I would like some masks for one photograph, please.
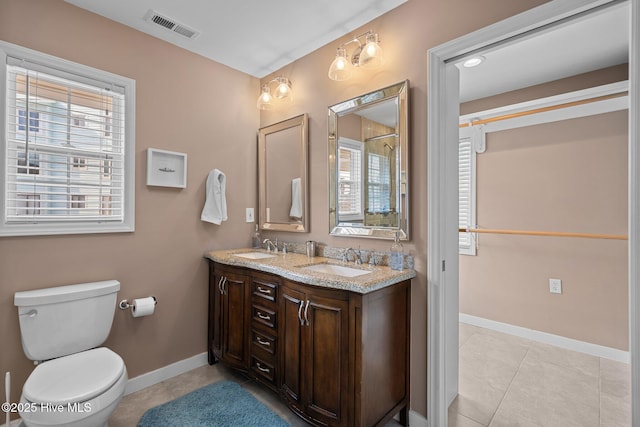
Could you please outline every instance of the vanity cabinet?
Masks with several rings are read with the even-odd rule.
[[[401,423],[407,426],[409,394],[410,279],[366,293],[306,284],[248,268],[231,266],[210,261],[209,363],[219,360],[231,367],[238,369],[279,393],[293,411],[310,423],[319,426],[354,426],[365,427],[383,425],[399,412]]]

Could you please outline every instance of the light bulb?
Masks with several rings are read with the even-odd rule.
[[[379,45],[378,36],[376,33],[371,33],[366,36],[366,44],[361,53],[360,53],[358,65],[361,67],[370,68],[375,68],[382,65],[384,61],[382,50]]]
[[[269,86],[266,84],[264,85],[263,85],[261,93],[257,101],[257,108],[263,110],[267,110],[271,109],[273,99],[269,90]]]
[[[291,84],[289,80],[285,77],[280,76],[276,80],[278,83],[275,94],[276,98],[283,100],[286,99],[291,99],[292,95]]]
[[[336,56],[331,65],[328,72],[328,77],[333,80],[340,81],[348,79],[351,75],[352,66],[347,57],[345,48],[337,48]]]
[[[477,57],[472,57],[468,59],[463,62],[463,67],[468,68],[472,68],[477,66],[484,62],[485,58],[484,56],[475,56]]]

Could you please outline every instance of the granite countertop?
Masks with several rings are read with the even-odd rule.
[[[275,274],[291,280],[311,285],[337,289],[341,289],[364,294],[416,277],[416,271],[409,269],[401,271],[392,270],[387,266],[381,266],[357,265],[353,262],[343,262],[332,258],[318,257],[308,257],[302,254],[292,253],[284,254],[280,252],[276,254],[271,252],[275,257],[256,259],[243,258],[235,255],[243,253],[256,252],[267,254],[266,250],[245,249],[213,251],[205,253],[205,257],[219,263],[234,266],[250,268],[256,270]],[[347,277],[333,274],[317,272],[302,268],[313,264],[329,264],[348,267],[361,270],[370,271],[370,273],[354,277]]]

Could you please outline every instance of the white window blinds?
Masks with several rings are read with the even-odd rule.
[[[338,146],[338,212],[341,220],[361,220],[364,218],[363,211],[363,197],[362,186],[363,164],[363,152],[362,143],[355,141],[351,141],[341,137]]]
[[[4,107],[6,120],[4,140],[3,165],[5,180],[3,191],[3,234],[53,234],[85,232],[129,231],[117,225],[131,224],[133,209],[126,204],[133,203],[133,186],[127,185],[133,162],[125,157],[132,154],[133,139],[127,140],[126,120],[130,117],[125,110],[127,103],[127,88],[70,70],[50,66],[7,55],[4,73],[6,99]],[[59,225],[67,230],[54,229]],[[11,232],[12,227],[21,231]]]
[[[368,157],[367,204],[368,212],[373,213],[385,213],[390,211],[390,162],[388,156],[371,153],[369,152]]]
[[[472,209],[472,179],[471,138],[461,138],[458,151],[458,224],[461,229],[473,226]],[[473,237],[471,233],[458,233],[459,239],[458,243],[461,254],[467,254],[473,247]]]

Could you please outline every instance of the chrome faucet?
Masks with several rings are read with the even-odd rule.
[[[349,260],[349,252],[353,253],[354,257],[354,261],[356,265],[358,265],[362,264],[362,262],[361,255],[359,250],[357,251],[352,248],[346,248],[343,253],[342,258],[343,261],[348,262]]]
[[[273,246],[273,250],[276,254],[278,252],[278,248],[276,244],[269,239],[267,238],[263,240],[263,243],[266,244],[266,249],[269,253],[271,251],[270,246],[270,244],[272,248]]]

